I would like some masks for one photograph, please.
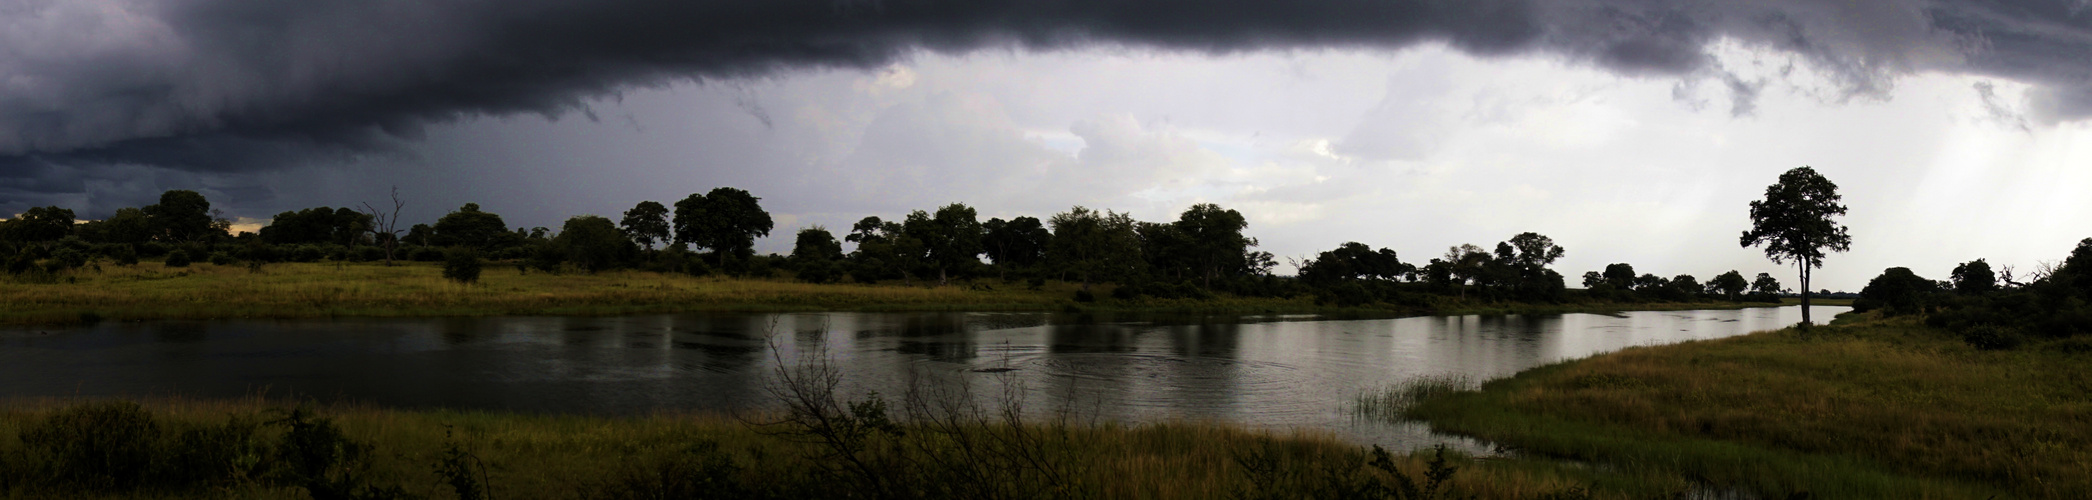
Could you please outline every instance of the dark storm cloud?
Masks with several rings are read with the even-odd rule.
[[[2033,107],[2052,121],[2092,115],[2092,28],[2076,4],[2033,2],[1622,0],[907,0],[901,1],[427,0],[0,0],[0,179],[0,189],[31,190],[63,184],[61,177],[110,165],[147,165],[189,172],[240,173],[380,152],[420,137],[422,126],[478,116],[583,112],[583,101],[631,88],[682,81],[767,75],[789,68],[879,66],[920,50],[959,52],[1002,47],[1049,50],[1100,45],[1218,53],[1293,48],[1395,48],[1438,41],[1474,55],[1551,53],[1629,75],[1716,78],[1732,90],[1734,114],[1748,114],[1763,82],[1745,82],[1709,56],[1709,44],[1722,39],[1797,54],[1830,75],[1847,95],[1885,95],[1897,76],[1923,70],[1970,71],[2038,84]]]

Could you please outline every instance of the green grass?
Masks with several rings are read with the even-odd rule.
[[[1916,320],[1859,318],[1804,333],[1790,329],[1724,339],[1645,347],[1537,368],[1483,385],[1479,391],[1440,391],[1407,408],[1407,415],[1425,420],[1439,430],[1473,436],[1541,455],[1601,463],[1622,471],[1652,477],[1673,477],[1776,496],[1803,491],[1830,498],[1982,498],[1986,497],[2083,498],[2092,495],[2092,356],[2064,341],[2007,351],[1977,351],[1949,333],[1922,326]]]
[[[705,475],[705,459],[731,465],[711,471],[716,484],[740,485],[744,495],[766,494],[791,498],[862,494],[848,476],[820,472],[838,465],[820,446],[775,428],[721,416],[668,414],[631,418],[446,411],[402,411],[350,405],[319,406],[315,414],[337,426],[349,444],[367,446],[362,459],[338,470],[353,471],[358,484],[397,487],[413,497],[456,498],[435,467],[453,447],[472,457],[494,499],[634,497],[623,494]],[[1024,452],[1033,458],[1069,466],[1069,475],[1037,485],[1054,491],[1044,497],[1207,499],[1268,492],[1279,498],[1304,498],[1336,477],[1361,480],[1387,477],[1367,467],[1368,451],[1321,433],[1253,431],[1214,423],[1170,422],[1144,425],[1076,425]],[[269,462],[287,432],[279,425],[261,424],[247,448],[228,462],[242,465],[240,474],[225,475],[223,467],[188,467],[187,473],[215,478],[177,487],[172,476],[134,488],[101,488],[54,479],[52,466],[62,460],[47,449],[25,444],[25,437],[65,412],[81,410],[80,401],[12,401],[0,406],[0,497],[27,498],[59,496],[95,498],[305,498],[305,490],[285,479],[284,470],[250,465]],[[1457,469],[1447,492],[1480,498],[1537,498],[1598,484],[1597,498],[1628,498],[1601,485],[1644,480],[1557,462],[1450,457]],[[228,422],[267,422],[285,417],[281,402],[256,400],[156,400],[142,402],[161,440],[133,439],[120,444],[151,458],[150,470],[176,470],[182,450],[171,436],[194,430],[223,427]],[[873,461],[889,453],[947,453],[953,442],[920,427],[903,424],[904,434],[873,443]],[[890,476],[948,480],[936,462],[917,461]],[[1398,471],[1421,478],[1428,453],[1395,458]],[[1270,463],[1274,473],[1261,482],[1253,478],[1249,463]],[[988,433],[1008,433],[993,423],[973,428]],[[104,423],[91,432],[125,432]]]
[[[1094,286],[1097,302],[1075,303],[1076,283],[1050,282],[1038,290],[993,280],[947,286],[883,284],[813,284],[771,279],[741,279],[636,271],[555,274],[518,272],[511,266],[489,265],[477,285],[461,285],[443,279],[436,263],[403,263],[394,267],[375,263],[272,263],[256,274],[243,267],[198,263],[185,268],[167,268],[156,262],[69,272],[54,283],[0,281],[0,324],[31,325],[103,320],[522,315],[606,315],[706,311],[1123,311],[1234,314],[1319,313],[1388,316],[1432,314],[1524,314],[1753,307],[1766,305],[1707,302],[1667,303],[1612,303],[1577,301],[1565,304],[1524,304],[1431,296],[1427,307],[1382,306],[1347,308],[1317,306],[1312,297],[1265,298],[1225,295],[1206,300],[1144,298],[1121,301],[1109,298],[1110,285]]]

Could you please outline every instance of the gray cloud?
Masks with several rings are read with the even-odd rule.
[[[1721,79],[1733,93],[1732,114],[1749,114],[1764,82],[1742,80],[1718,65],[1708,48],[1720,39],[1796,54],[1836,81],[1843,96],[1885,97],[1901,74],[1929,70],[1977,73],[2036,84],[2030,111],[2049,123],[2092,115],[2091,19],[2064,3],[2000,0],[1923,1],[1523,0],[1139,0],[681,1],[659,0],[309,0],[7,0],[0,10],[0,189],[18,193],[65,192],[109,166],[149,166],[187,172],[240,173],[396,152],[427,126],[475,117],[584,111],[583,102],[629,89],[680,82],[770,75],[787,68],[880,66],[922,50],[956,53],[992,48],[1059,50],[1103,45],[1211,53],[1321,47],[1394,48],[1435,41],[1478,56],[1549,52],[1627,75]],[[770,115],[750,99],[742,109],[767,122]]]

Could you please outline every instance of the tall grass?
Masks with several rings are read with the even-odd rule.
[[[1907,319],[1842,321],[1836,326],[1814,328],[1805,336],[1789,329],[1718,340],[1639,348],[1539,368],[1484,384],[1480,390],[1435,394],[1410,407],[1408,415],[1424,419],[1438,429],[1470,435],[1541,454],[1588,460],[1766,494],[1808,493],[1839,498],[1967,498],[1997,494],[2038,498],[2086,498],[2092,491],[2092,366],[2085,353],[2034,345],[2011,351],[1977,351],[1954,336]]]

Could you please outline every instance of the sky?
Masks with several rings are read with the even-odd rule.
[[[1751,202],[1785,170],[1808,164],[1841,187],[1853,249],[1828,258],[1814,287],[1856,291],[1887,266],[1942,280],[1954,264],[1982,257],[2025,273],[2092,235],[2092,171],[2092,14],[2079,2],[1909,1],[1298,0],[833,1],[475,0],[0,0],[0,214],[59,204],[89,219],[153,202],[164,189],[196,189],[229,215],[255,225],[283,210],[380,202],[397,186],[408,222],[428,222],[471,201],[513,225],[554,227],[575,214],[616,216],[642,199],[667,203],[723,185],[751,190],[778,221],[758,250],[788,252],[793,231],[817,225],[840,231],[867,214],[888,219],[958,201],[984,217],[1047,216],[1079,204],[1164,222],[1196,202],[1242,211],[1263,251],[1300,260],[1349,240],[1392,249],[1417,264],[1465,242],[1488,246],[1526,230],[1548,235],[1569,251],[1554,267],[1572,278],[1618,261],[1658,275],[1770,272],[1791,284],[1794,272],[1737,243]]]

